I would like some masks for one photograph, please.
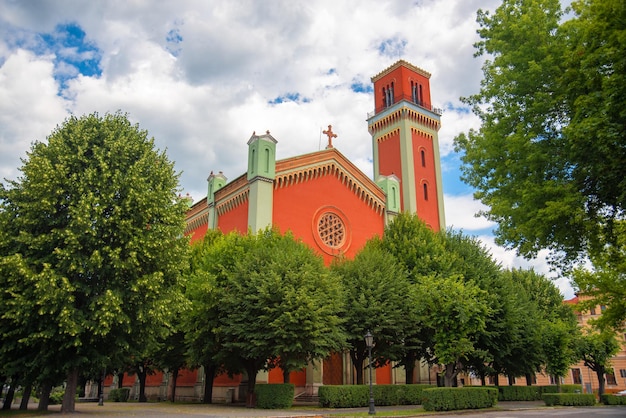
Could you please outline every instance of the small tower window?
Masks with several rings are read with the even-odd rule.
[[[387,97],[387,91],[384,86],[382,89],[383,103],[383,107],[387,107],[388,106]]]
[[[270,162],[270,151],[267,147],[264,151],[265,151],[265,156],[264,165],[265,173],[267,173],[269,172]]]
[[[395,100],[394,93],[394,84],[392,81],[391,85],[390,94],[390,104],[393,104]]]
[[[426,183],[423,184],[423,188],[424,200],[426,200],[427,202],[428,198],[428,187]]]
[[[425,152],[426,151],[422,150],[420,152],[421,159],[421,163],[422,167],[426,167],[426,163]]]
[[[423,105],[423,91],[421,83],[418,88],[419,88],[418,99],[419,103],[418,103],[419,105]]]

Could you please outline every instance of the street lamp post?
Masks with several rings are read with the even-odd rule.
[[[372,358],[373,336],[368,329],[368,331],[364,338],[365,339],[365,343],[368,349],[369,367],[369,387],[370,391],[369,408],[369,412],[368,410],[369,415],[375,415],[375,408],[374,404],[375,404],[373,393],[372,380]]]

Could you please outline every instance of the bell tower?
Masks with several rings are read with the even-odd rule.
[[[373,146],[374,180],[378,182],[379,178],[394,175],[400,182],[400,210],[415,213],[434,230],[445,229],[445,222],[441,172],[438,139],[438,132],[440,125],[441,110],[432,107],[429,81],[430,77],[429,73],[403,60],[400,60],[371,79],[374,85],[375,110],[368,115],[368,130],[372,136]]]

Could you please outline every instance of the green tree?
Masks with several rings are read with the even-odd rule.
[[[606,307],[601,316],[593,319],[593,325],[601,329],[623,330],[626,322],[626,277],[626,221],[615,222],[614,229],[616,236],[616,244],[606,248],[602,251],[594,252],[590,257],[593,264],[593,270],[582,267],[575,269],[572,276],[572,283],[580,296],[587,296],[580,304],[582,309],[589,309],[598,305],[602,305]]]
[[[571,306],[564,303],[563,298],[559,290],[551,280],[531,270],[513,270],[512,272],[516,281],[522,286],[538,314],[539,320],[536,326],[537,337],[539,342],[539,353],[535,352],[536,346],[529,345],[529,351],[533,351],[530,361],[529,366],[537,365],[536,354],[540,359],[539,363],[550,376],[557,377],[556,382],[560,385],[560,379],[568,370],[569,366],[578,360],[575,352],[576,348],[575,344],[580,331]],[[527,382],[529,382],[532,371],[528,369]]]
[[[504,0],[493,14],[479,10],[478,15],[480,41],[476,44],[477,54],[489,56],[483,67],[484,76],[479,93],[463,99],[481,120],[481,128],[455,138],[456,150],[463,152],[463,179],[477,189],[474,195],[489,207],[483,215],[497,223],[496,238],[498,243],[518,250],[523,256],[534,257],[540,249],[550,249],[553,264],[568,268],[576,261],[604,251],[615,244],[619,236],[614,229],[615,223],[623,218],[626,193],[626,181],[621,173],[626,156],[626,67],[625,4],[618,0],[579,0],[572,3],[573,17],[565,21],[559,0]],[[622,294],[626,284],[613,274],[614,287]]]
[[[620,345],[616,338],[615,333],[606,331],[600,333],[587,330],[579,338],[577,342],[577,356],[584,361],[585,366],[596,372],[599,385],[598,395],[601,397],[604,393],[605,389],[605,376],[606,372],[612,369],[611,360],[620,350]]]
[[[432,345],[429,349],[431,353],[430,361],[444,365],[444,379],[446,388],[453,386],[457,375],[469,361],[470,357],[483,355],[477,345],[477,336],[485,332],[486,327],[485,320],[491,313],[491,309],[487,302],[487,293],[472,282],[465,282],[460,276],[450,276],[446,277],[434,277],[426,278],[418,285],[419,293],[419,304],[426,325],[432,332]]]
[[[579,360],[576,349],[576,343],[579,331],[576,326],[567,320],[557,319],[543,322],[541,329],[543,359],[546,373],[553,377],[560,391],[560,383],[561,379],[568,371],[571,365]]]
[[[79,369],[95,364],[105,365],[115,354],[143,344],[165,333],[173,310],[180,298],[179,281],[189,243],[183,237],[185,202],[178,198],[178,176],[164,153],[157,151],[147,133],[130,124],[125,115],[117,113],[102,117],[96,114],[69,118],[48,137],[47,143],[36,142],[21,167],[22,177],[0,188],[0,222],[6,229],[1,245],[3,268],[15,270],[9,277],[1,275],[4,304],[0,308],[3,320],[16,328],[24,327],[28,331],[18,343],[27,350],[34,348],[54,352],[58,360],[53,364],[57,370],[66,373],[67,386],[62,408],[65,413],[73,411]],[[34,298],[23,305],[24,295],[30,295]]]
[[[350,354],[356,373],[357,384],[363,384],[363,367],[369,355],[364,339],[368,330],[374,337],[375,345],[372,351],[373,363],[369,367],[377,367],[401,358],[405,350],[404,341],[410,334],[412,327],[420,327],[416,320],[416,301],[412,296],[414,292],[401,266],[393,256],[383,250],[379,240],[374,237],[352,260],[344,259],[332,264],[332,271],[339,279],[344,290],[344,299],[342,313]]]
[[[190,309],[185,312],[181,319],[190,367],[204,367],[205,381],[203,403],[212,403],[213,383],[214,378],[220,371],[224,371],[224,359],[219,357],[220,353],[220,344],[216,337],[215,330],[219,324],[219,304],[217,282],[225,282],[228,271],[232,269],[236,259],[244,255],[243,249],[236,243],[242,238],[238,235],[232,234],[225,236],[218,230],[209,230],[202,240],[193,243],[191,247],[190,268],[186,295],[190,302]],[[230,367],[234,372],[237,367]]]
[[[518,269],[512,269],[501,272],[508,284],[505,286],[510,289],[506,303],[513,303],[512,309],[516,311],[511,319],[509,339],[505,352],[496,352],[496,358],[494,359],[495,369],[510,377],[516,377],[525,376],[527,385],[532,385],[532,376],[536,373],[541,371],[542,363],[542,346],[540,330],[541,324],[545,317],[541,314],[543,310],[529,292],[528,286],[523,283],[534,280],[546,282],[559,292],[550,281],[532,270]]]
[[[253,395],[257,372],[277,364],[282,368],[285,374],[300,369],[313,360],[324,358],[331,352],[343,348],[345,338],[341,330],[339,314],[341,289],[336,281],[332,279],[321,258],[302,242],[298,241],[290,234],[281,234],[275,229],[267,229],[256,235],[247,235],[239,238],[245,251],[243,256],[235,259],[233,264],[225,267],[225,276],[217,281],[217,292],[219,325],[213,330],[225,357],[235,358],[244,368],[248,377],[248,395]],[[252,406],[252,396],[247,403]]]
[[[442,236],[436,233],[421,220],[417,215],[405,212],[400,214],[386,227],[382,241],[382,248],[393,256],[406,272],[409,282],[413,285],[417,285],[433,276],[439,274],[445,269],[449,269],[451,261],[445,249]],[[404,346],[402,358],[397,363],[405,368],[405,377],[407,384],[413,383],[416,362],[423,358],[430,358],[432,351],[432,337],[433,329],[425,325],[428,312],[424,312],[413,299],[419,296],[417,287],[413,286],[412,291],[407,293],[401,307],[407,311],[406,316],[412,318],[413,324],[404,331]]]

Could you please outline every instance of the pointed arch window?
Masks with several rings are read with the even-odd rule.
[[[424,200],[427,201],[428,201],[428,186],[425,182],[423,185],[423,190]]]

